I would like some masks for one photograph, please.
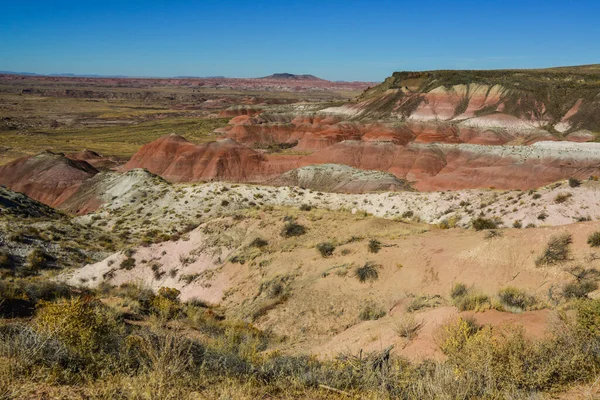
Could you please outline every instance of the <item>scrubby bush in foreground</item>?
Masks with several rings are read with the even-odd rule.
[[[594,232],[588,237],[587,242],[591,247],[600,247],[600,231],[595,231],[597,232]]]
[[[379,275],[378,271],[379,265],[373,262],[369,261],[362,266],[356,269],[355,274],[358,279],[362,283],[369,281],[374,281],[378,279]]]
[[[317,244],[316,248],[322,257],[328,257],[332,255],[336,247],[330,242],[325,242]]]
[[[551,237],[543,253],[536,261],[536,265],[540,266],[543,265],[548,265],[566,261],[569,259],[570,251],[569,247],[572,242],[572,237],[569,233],[566,233]]]
[[[287,221],[283,228],[282,227],[281,236],[286,237],[291,237],[304,235],[306,233],[306,229],[304,226],[297,223],[293,221]]]

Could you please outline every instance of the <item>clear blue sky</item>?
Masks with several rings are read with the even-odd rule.
[[[0,0],[0,70],[46,73],[83,73],[141,76],[175,76],[179,75],[245,77],[264,76],[276,72],[306,73],[333,80],[381,80],[398,70],[522,68],[600,63],[600,0],[487,0],[471,1],[449,0],[377,1],[291,1],[279,0],[259,1],[165,0],[161,1],[95,0],[59,1]]]

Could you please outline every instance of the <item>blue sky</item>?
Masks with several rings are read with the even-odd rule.
[[[332,80],[360,80],[379,81],[399,70],[523,68],[600,63],[600,0],[545,0],[463,1],[459,0],[367,1],[270,1],[215,1],[209,0],[189,1],[175,0],[153,1],[104,0],[52,1],[0,0],[0,70],[46,73],[64,73],[145,76],[201,76],[258,77],[277,72],[306,73]]]

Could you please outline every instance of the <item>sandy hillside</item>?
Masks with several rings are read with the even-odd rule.
[[[94,286],[102,282],[117,284],[132,282],[155,288],[166,286],[180,288],[183,299],[198,298],[218,305],[229,316],[250,321],[282,338],[282,349],[288,352],[312,352],[326,356],[344,351],[375,350],[394,344],[396,352],[412,358],[438,356],[434,338],[437,326],[457,313],[450,300],[449,291],[455,283],[462,282],[476,292],[488,295],[494,304],[498,290],[507,286],[515,286],[536,297],[542,310],[514,314],[494,310],[476,314],[480,322],[496,324],[512,323],[523,324],[530,335],[542,335],[554,312],[549,309],[561,303],[563,286],[575,279],[569,271],[578,265],[594,268],[598,263],[596,253],[585,243],[589,234],[600,228],[600,222],[591,222],[531,229],[504,229],[497,237],[489,238],[489,232],[459,229],[440,229],[422,224],[395,221],[344,212],[321,210],[302,211],[292,208],[241,211],[234,217],[217,218],[182,236],[179,240],[160,243],[113,255],[101,262],[84,267],[65,277],[70,283]],[[569,262],[537,267],[535,262],[552,236],[567,232],[573,236]],[[425,324],[417,337],[411,343],[394,333],[394,327],[415,301],[427,304],[412,314]],[[280,236],[285,220],[294,221],[306,228],[305,234],[288,238]],[[362,284],[357,277],[357,269],[368,263],[373,265],[378,277]],[[365,321],[358,317],[367,304],[386,315],[374,321]],[[323,258],[315,247],[321,242],[331,242],[336,247],[331,256]],[[379,240],[382,249],[376,253],[368,252],[370,239]],[[127,257],[135,260],[129,268],[121,264]]]

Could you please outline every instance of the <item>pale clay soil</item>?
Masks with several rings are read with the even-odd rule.
[[[461,229],[442,229],[420,223],[374,218],[351,210],[349,205],[368,197],[373,204],[362,204],[362,209],[385,215],[376,201],[381,201],[388,213],[396,203],[412,198],[410,206],[424,215],[424,210],[440,210],[465,198],[475,200],[482,196],[498,195],[500,204],[512,202],[519,192],[468,191],[457,193],[409,193],[361,195],[299,194],[288,188],[272,188],[213,183],[179,187],[179,201],[172,200],[168,193],[144,206],[143,213],[162,210],[163,205],[169,205],[178,213],[189,215],[211,203],[263,194],[259,201],[269,204],[293,204],[312,203],[341,207],[348,204],[344,212],[319,209],[300,211],[296,208],[250,209],[236,211],[240,218],[214,217],[179,239],[137,248],[133,257],[137,262],[130,272],[119,267],[125,255],[117,253],[98,263],[86,266],[61,278],[73,284],[94,286],[104,281],[113,284],[132,282],[156,289],[162,286],[176,287],[182,291],[182,300],[197,298],[216,304],[232,317],[253,320],[256,325],[287,339],[281,344],[281,350],[290,353],[313,353],[326,358],[345,351],[352,352],[378,350],[394,345],[394,352],[412,359],[441,357],[434,338],[439,326],[457,313],[448,296],[453,283],[462,282],[494,299],[499,289],[508,286],[516,286],[536,296],[542,304],[552,305],[564,285],[574,279],[568,270],[578,265],[594,268],[599,263],[594,251],[586,243],[588,235],[600,227],[597,221],[531,229],[503,229],[501,238],[485,239],[486,232]],[[542,309],[521,313],[489,311],[475,314],[477,320],[495,325],[522,324],[528,335],[540,336],[552,325],[554,311]],[[437,299],[436,307],[419,310],[413,314],[425,324],[416,338],[409,342],[395,334],[393,328],[414,299],[420,295]],[[539,256],[550,237],[563,232],[572,233],[573,239],[571,262],[542,267],[535,266],[535,259]],[[589,200],[597,192],[596,182],[578,188],[542,189],[537,192],[550,199],[561,191],[572,192],[571,205],[586,202],[588,212],[597,211],[598,204]],[[294,238],[284,238],[279,235],[285,216],[290,216],[308,228],[306,235]],[[378,265],[379,278],[371,283],[360,283],[354,275],[356,268],[371,260]],[[99,213],[110,226],[129,204],[124,197]],[[368,302],[387,312],[384,317],[375,321],[361,321],[357,315]],[[548,205],[549,221],[572,222],[572,217],[563,215],[569,208],[564,203],[555,207]],[[282,301],[269,297],[267,288],[275,281],[284,282],[282,288],[290,295]],[[338,245],[332,257],[322,258],[315,249],[316,243],[330,241]],[[378,254],[367,253],[368,238],[378,238],[384,247]],[[263,249],[250,248],[250,244],[257,236],[266,239],[270,245]],[[247,256],[245,264],[232,262],[231,255]],[[157,277],[150,266],[157,262],[163,275]],[[156,220],[167,228],[169,218]],[[531,195],[524,193],[522,197],[528,204]],[[189,284],[182,275],[193,275]],[[90,216],[80,218],[81,222],[90,221]],[[222,187],[231,188],[221,194]]]

